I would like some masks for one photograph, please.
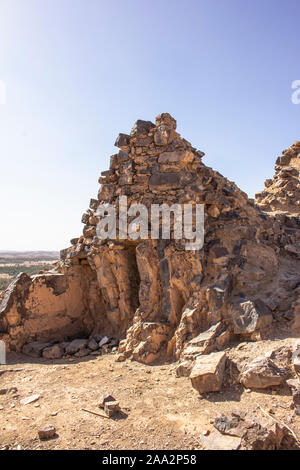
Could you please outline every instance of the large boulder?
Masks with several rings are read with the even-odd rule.
[[[240,382],[247,388],[260,389],[265,389],[267,388],[281,385],[285,378],[286,374],[282,369],[278,368],[274,362],[270,358],[264,357],[258,357],[251,362],[245,369],[241,374],[240,378]]]

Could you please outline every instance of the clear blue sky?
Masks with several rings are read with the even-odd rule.
[[[60,249],[69,245],[69,239],[82,233],[81,215],[97,192],[100,172],[108,168],[110,155],[116,151],[113,145],[118,132],[129,132],[136,119],[153,120],[160,112],[169,112],[177,119],[179,132],[195,146],[207,153],[204,162],[234,181],[251,196],[263,188],[264,180],[273,175],[275,158],[295,140],[300,140],[300,106],[291,103],[291,82],[300,78],[299,0],[24,0],[0,0],[0,77],[7,85],[7,103],[0,106],[0,209],[1,213],[0,250]]]

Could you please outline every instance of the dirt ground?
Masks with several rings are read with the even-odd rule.
[[[291,401],[291,393],[288,387],[260,392],[245,390],[241,385],[225,386],[221,392],[200,396],[191,386],[189,378],[176,378],[174,368],[176,364],[146,366],[129,360],[125,362],[116,362],[116,353],[99,356],[89,356],[83,359],[47,361],[18,354],[10,353],[7,359],[7,365],[0,366],[0,389],[15,387],[17,391],[0,395],[0,449],[98,449],[102,450],[117,449],[202,449],[198,438],[203,432],[213,430],[213,419],[223,413],[228,415],[234,410],[242,410],[261,416],[261,407],[272,412],[274,417],[286,423],[300,437],[300,419],[290,407]],[[108,391],[119,401],[122,411],[117,417],[109,419],[94,415],[82,410],[84,408],[97,413],[105,414],[98,406],[99,396]],[[245,344],[236,349],[230,348],[226,351],[229,356],[242,360],[262,353],[274,346],[274,342],[263,341]],[[49,424],[55,425],[57,435],[52,440],[40,441],[38,437],[38,428]],[[26,405],[21,405],[20,400],[34,394],[39,394],[40,398],[36,402]],[[291,344],[295,339],[277,340],[276,346]]]

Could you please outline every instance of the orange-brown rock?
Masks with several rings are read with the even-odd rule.
[[[101,173],[98,198],[92,198],[88,208],[82,217],[83,235],[71,240],[71,246],[61,252],[61,260],[52,272],[29,277],[22,273],[0,299],[0,338],[5,340],[10,349],[20,350],[26,343],[83,338],[96,334],[120,339],[120,354],[147,363],[173,358],[193,360],[203,354],[222,350],[231,339],[254,340],[268,333],[274,322],[295,328],[300,328],[299,291],[300,254],[299,157],[300,143],[296,142],[277,162],[275,178],[267,181],[265,191],[253,201],[233,183],[202,162],[203,152],[196,149],[178,134],[175,121],[167,112],[157,116],[156,123],[138,120],[129,134],[119,134],[115,145],[121,150],[110,158],[110,170]],[[117,224],[115,240],[99,240],[96,229],[100,209],[111,203],[119,210],[119,196],[126,196],[128,205],[143,203],[149,211],[151,204],[180,204],[203,204],[205,214],[204,247],[195,251],[186,250],[186,240],[174,238],[174,221],[170,222],[171,234],[170,239],[144,237],[127,240]]]

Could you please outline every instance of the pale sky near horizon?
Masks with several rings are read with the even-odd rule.
[[[176,118],[180,134],[205,153],[204,162],[235,182],[251,197],[264,187],[264,180],[273,176],[275,158],[295,140],[300,140],[300,106],[292,103],[292,82],[300,79],[299,0],[179,0],[0,0],[0,81],[6,85],[6,104],[0,104],[0,159],[1,163],[0,202],[1,217],[0,250],[56,250],[69,246],[69,240],[82,232],[81,215],[88,206],[90,198],[97,195],[100,172],[109,168],[109,156],[117,151],[113,145],[118,132],[128,133],[137,119],[154,120],[157,113],[168,112]]]

